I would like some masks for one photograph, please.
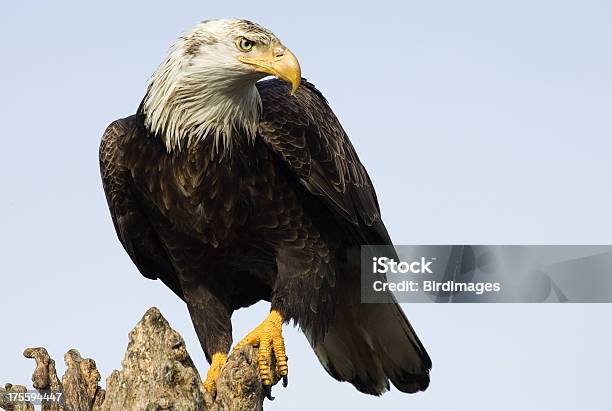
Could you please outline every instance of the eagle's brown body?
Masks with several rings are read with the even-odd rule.
[[[388,387],[388,378],[402,391],[412,392],[425,389],[429,382],[430,360],[402,312],[390,297],[391,304],[360,304],[358,253],[360,244],[391,244],[382,221],[373,187],[348,138],[322,96],[313,86],[304,81],[296,96],[290,96],[286,85],[276,80],[257,83],[264,108],[258,134],[253,142],[237,133],[232,137],[231,152],[217,148],[212,137],[169,154],[161,139],[147,133],[142,112],[115,122],[106,130],[100,149],[101,171],[107,198],[117,233],[124,247],[144,276],[155,279],[159,278],[186,302],[207,358],[215,352],[227,352],[231,345],[231,314],[235,310],[266,299],[288,320],[293,319],[303,328],[323,365],[337,379],[349,381],[362,391],[378,395]]]

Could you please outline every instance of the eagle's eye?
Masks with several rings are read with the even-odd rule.
[[[246,38],[242,37],[241,37],[236,40],[236,44],[239,50],[243,51],[244,52],[248,52],[253,48],[254,44],[254,42]]]

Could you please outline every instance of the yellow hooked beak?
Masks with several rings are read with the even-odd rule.
[[[279,45],[275,45],[261,54],[261,57],[249,57],[243,56],[237,57],[241,62],[252,65],[257,71],[272,75],[291,85],[291,95],[295,94],[301,83],[301,69],[298,61],[293,53],[283,46]]]

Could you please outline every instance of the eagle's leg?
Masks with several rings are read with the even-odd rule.
[[[273,309],[265,320],[237,344],[234,348],[235,350],[248,345],[258,347],[258,365],[260,377],[267,397],[271,400],[275,398],[271,396],[272,377],[271,362],[273,354],[276,361],[276,367],[278,374],[283,378],[283,386],[287,387],[288,381],[288,370],[287,359],[282,331],[283,317],[279,312]]]
[[[183,281],[182,286],[186,302],[197,334],[210,366],[203,384],[204,388],[214,397],[216,396],[216,381],[220,374],[222,368],[227,361],[227,357],[232,341],[231,311],[218,291],[202,283]]]

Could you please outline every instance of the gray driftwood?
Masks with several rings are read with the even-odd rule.
[[[106,381],[106,391],[99,386],[100,376],[93,359],[83,359],[77,350],[69,350],[64,357],[67,369],[61,380],[57,376],[54,360],[50,358],[45,348],[27,348],[23,356],[36,360],[36,368],[32,377],[33,387],[41,393],[50,392],[63,392],[62,403],[47,402],[42,404],[42,411],[184,410],[230,411],[261,410],[264,396],[257,369],[257,350],[248,346],[231,355],[218,380],[216,397],[212,398],[202,387],[201,378],[188,353],[183,339],[168,323],[157,308],[150,308],[130,333],[127,351],[122,362],[122,369],[113,371]],[[25,386],[6,384],[4,388],[0,388],[0,408],[13,411],[34,411],[33,404],[11,400],[6,394],[12,392],[26,392]]]

